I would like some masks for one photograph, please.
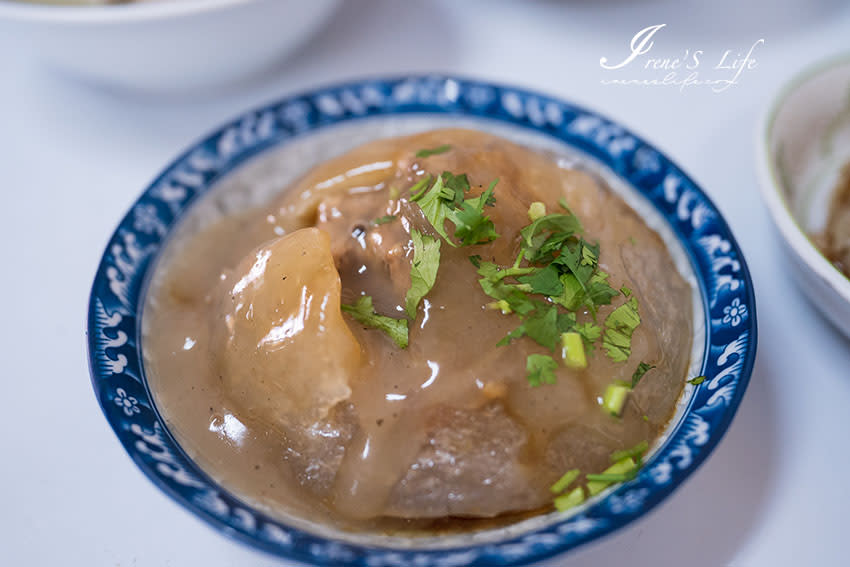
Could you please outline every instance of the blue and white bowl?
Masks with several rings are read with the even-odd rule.
[[[440,76],[418,76],[348,83],[295,96],[244,114],[191,147],[156,179],[122,219],[103,256],[91,291],[88,326],[90,367],[94,389],[109,423],[134,461],[155,484],[183,506],[229,536],[279,556],[306,564],[369,567],[523,566],[557,555],[618,529],[649,511],[678,487],[706,458],[727,430],[747,386],[756,354],[756,315],[752,283],[743,256],[725,221],[707,196],[669,159],[626,129],[597,114],[550,97],[515,88]],[[203,210],[244,207],[324,158],[372,138],[450,125],[478,127],[554,153],[606,179],[665,240],[682,273],[693,284],[695,321],[691,376],[706,375],[701,385],[686,385],[676,413],[636,479],[605,492],[574,511],[542,515],[505,528],[436,540],[343,534],[270,515],[245,503],[199,468],[178,445],[157,410],[145,376],[140,318],[148,283],[160,255],[168,253],[169,237],[203,223]]]

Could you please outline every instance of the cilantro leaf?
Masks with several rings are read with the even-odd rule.
[[[539,354],[530,354],[527,358],[527,363],[526,367],[527,375],[527,380],[532,387],[536,387],[545,384],[553,384],[556,382],[555,371],[559,365],[551,356]]]
[[[476,254],[477,255],[473,255],[469,256],[469,259],[472,264],[476,267],[476,269],[481,267],[481,256]]]
[[[445,202],[446,197],[453,198],[454,193],[443,185],[443,176],[438,176],[431,188],[420,197],[416,201],[425,215],[429,222],[437,232],[441,236],[452,246],[457,247],[449,238],[444,226],[449,213],[450,209]]]
[[[405,307],[407,315],[413,320],[416,316],[418,305],[421,300],[431,289],[435,282],[440,260],[440,240],[423,234],[413,228],[411,235],[414,247],[414,252],[410,275],[411,283],[405,298]]]
[[[639,382],[649,370],[656,368],[656,366],[648,364],[644,362],[640,362],[638,366],[633,374],[631,384],[632,389],[636,387]]]
[[[523,324],[525,334],[536,342],[552,351],[554,351],[559,343],[560,337],[560,331],[558,327],[558,314],[556,306],[551,306],[538,308],[527,317]]]
[[[535,220],[520,231],[521,237],[528,261],[534,263],[549,263],[554,255],[569,238],[582,231],[581,224],[573,214],[549,214]]]
[[[612,311],[605,320],[605,330],[603,338],[603,346],[608,356],[616,362],[622,362],[628,359],[630,354],[632,333],[640,323],[640,317],[638,313],[638,301],[633,295],[629,300]]]
[[[518,281],[529,284],[533,293],[549,296],[561,296],[564,291],[564,285],[560,280],[558,270],[555,266],[550,264],[549,266],[537,270],[531,274],[517,278]]]
[[[456,175],[448,171],[444,171],[441,175],[444,187],[451,192],[451,196],[446,197],[451,203],[452,208],[458,208],[464,200],[465,193],[470,190],[470,184],[466,174]]]
[[[348,313],[356,320],[365,325],[382,331],[388,335],[402,350],[408,346],[408,323],[406,319],[395,319],[390,317],[377,314],[374,310],[371,296],[361,296],[354,305],[341,304],[341,310]]]
[[[557,325],[559,333],[564,333],[572,331],[576,329],[576,317],[575,313],[567,312],[559,312],[557,316]]]
[[[445,144],[434,148],[426,149],[422,149],[416,152],[415,156],[419,158],[423,158],[444,153],[451,149],[451,145]]]
[[[535,302],[527,296],[528,295],[516,285],[508,284],[500,280],[493,281],[486,278],[482,278],[479,283],[483,291],[489,296],[498,301],[502,300],[506,301],[511,310],[521,315],[527,314],[535,309]]]
[[[591,322],[586,322],[575,327],[575,331],[579,333],[584,338],[587,343],[593,343],[601,337],[602,333],[601,327]]]
[[[397,216],[395,215],[387,215],[375,219],[371,222],[375,225],[380,225],[385,224],[391,222],[397,218]]]
[[[610,286],[607,282],[609,274],[598,269],[590,278],[587,285],[586,292],[587,296],[586,303],[591,304],[595,307],[601,305],[606,305],[611,303],[612,299],[618,295],[618,292]]]
[[[491,219],[483,214],[484,206],[491,200],[495,186],[498,180],[494,180],[487,189],[478,197],[464,200],[459,210],[453,212],[449,218],[456,225],[455,236],[461,240],[461,245],[466,246],[487,243],[499,237]]]
[[[511,331],[502,339],[495,346],[504,346],[509,344],[512,340],[520,338],[525,334],[525,329],[523,325]]]
[[[581,253],[582,257],[581,261],[581,265],[586,266],[596,267],[598,263],[599,246],[598,243],[594,245],[590,245],[583,241],[582,240]]]
[[[560,276],[560,281],[562,285],[562,293],[558,296],[553,296],[552,301],[563,306],[567,309],[573,311],[577,310],[585,300],[586,294],[582,286],[574,275],[568,273]]]
[[[687,382],[694,385],[698,385],[703,383],[706,379],[706,376],[699,376],[688,380]]]
[[[587,291],[587,284],[595,269],[595,265],[588,265],[583,263],[583,251],[587,244],[583,240],[572,246],[567,245],[560,249],[560,254],[554,263],[562,265],[569,269],[577,279],[583,290]]]

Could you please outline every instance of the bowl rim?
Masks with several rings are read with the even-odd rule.
[[[161,2],[106,5],[55,5],[38,3],[20,2],[13,0],[0,0],[0,18],[8,18],[22,21],[68,25],[81,24],[97,25],[160,20],[175,17],[181,17],[210,12],[242,4],[255,3],[260,0],[181,0],[177,2]]]
[[[92,286],[88,314],[88,354],[92,385],[104,415],[133,461],[156,486],[192,513],[229,537],[279,556],[304,563],[361,567],[406,566],[410,567],[524,565],[549,558],[610,533],[645,515],[684,482],[704,461],[726,433],[746,390],[757,354],[757,320],[754,288],[743,254],[722,215],[705,193],[670,159],[624,127],[592,111],[559,98],[493,82],[448,75],[425,74],[361,79],[309,90],[254,108],[220,127],[190,147],[157,176],[127,212],[107,244]],[[331,539],[284,524],[245,504],[211,479],[183,452],[164,425],[149,397],[139,350],[139,323],[135,317],[144,301],[140,292],[167,233],[191,204],[216,180],[258,154],[293,137],[333,124],[367,118],[429,113],[490,119],[549,135],[597,159],[650,201],[682,245],[694,270],[707,324],[701,372],[708,379],[692,387],[689,406],[660,448],[648,460],[636,479],[615,487],[580,511],[557,515],[557,521],[520,534],[507,533],[504,541],[483,544],[473,541],[460,547],[431,549],[362,545]],[[139,229],[137,213],[152,206],[157,215],[150,230]],[[270,123],[281,130],[267,138],[256,138]],[[226,168],[209,167],[220,150],[225,157]],[[246,141],[242,152],[233,149],[242,135]],[[728,316],[734,306],[740,316],[737,321]]]
[[[782,85],[767,107],[763,110],[756,129],[757,171],[760,192],[774,222],[785,241],[803,262],[823,281],[846,301],[850,304],[850,279],[830,262],[804,229],[793,213],[787,200],[784,184],[778,172],[775,155],[770,146],[770,141],[777,116],[790,96],[798,89],[813,79],[838,66],[850,66],[850,51],[830,56],[805,65],[794,73]]]

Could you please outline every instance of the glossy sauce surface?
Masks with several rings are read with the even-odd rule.
[[[208,472],[244,498],[271,511],[354,530],[391,532],[433,527],[449,517],[482,518],[547,509],[553,499],[548,487],[569,468],[598,473],[608,465],[611,452],[654,439],[668,421],[684,385],[691,347],[691,295],[659,237],[615,195],[585,173],[560,168],[547,157],[488,134],[462,130],[443,130],[368,144],[318,166],[264,208],[228,217],[180,245],[168,264],[159,266],[143,316],[146,365],[158,407],[182,445]],[[549,352],[526,337],[499,348],[495,344],[518,325],[517,319],[484,306],[493,300],[482,292],[470,254],[507,266],[514,261],[530,203],[542,200],[552,212],[562,196],[584,225],[585,237],[600,244],[599,263],[615,289],[628,285],[639,302],[642,321],[633,334],[630,360],[616,364],[598,348],[582,371],[559,366],[556,384],[531,387],[526,378],[526,355]],[[436,234],[407,191],[418,179],[445,171],[467,174],[475,194],[497,177],[496,205],[488,211],[501,237],[489,244],[455,248],[444,244],[437,279],[410,325],[410,346],[402,351],[384,334],[341,313],[339,303],[353,304],[363,293],[373,297],[376,312],[402,318],[412,259],[411,230]],[[656,366],[630,395],[621,419],[604,414],[598,405],[605,388],[614,380],[629,380],[641,360]],[[452,150],[420,159],[416,151],[446,144]],[[597,313],[600,323],[621,300]],[[394,214],[395,220],[377,226],[372,220]]]

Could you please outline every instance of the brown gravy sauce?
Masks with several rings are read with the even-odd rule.
[[[583,172],[560,168],[545,156],[492,135],[466,130],[440,130],[369,143],[315,168],[264,207],[227,217],[188,239],[172,244],[179,249],[157,270],[144,311],[144,354],[149,381],[159,410],[183,448],[210,475],[244,499],[279,516],[289,515],[351,531],[410,534],[485,529],[551,509],[549,486],[571,467],[596,473],[608,466],[610,453],[656,438],[670,419],[685,382],[692,341],[691,289],[680,275],[661,239],[617,195]],[[529,203],[542,200],[552,212],[562,196],[584,225],[586,238],[600,242],[599,262],[616,290],[626,284],[638,299],[642,321],[633,334],[630,360],[616,364],[597,348],[585,370],[557,369],[557,384],[530,388],[525,376],[526,355],[548,352],[526,337],[502,348],[494,345],[518,324],[517,319],[483,307],[492,300],[481,291],[471,253],[507,266],[516,255],[519,230],[527,224]],[[410,326],[410,346],[402,351],[382,333],[340,313],[339,302],[351,304],[363,293],[373,296],[376,312],[400,318],[410,280],[410,229],[434,233],[405,191],[425,174],[466,173],[475,191],[497,178],[497,204],[489,212],[501,237],[490,244],[459,248],[444,245],[437,280]],[[630,396],[620,419],[602,413],[598,399],[613,380],[628,380],[641,360],[656,365]],[[418,159],[417,150],[451,144],[451,151]],[[375,226],[373,219],[396,214],[396,221]],[[621,301],[599,309],[599,323]]]

